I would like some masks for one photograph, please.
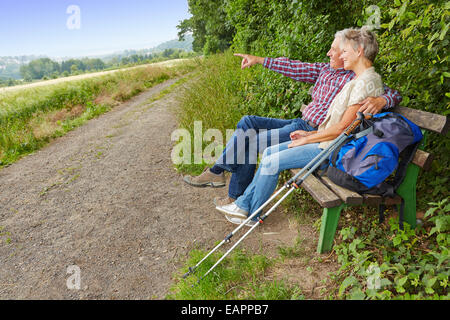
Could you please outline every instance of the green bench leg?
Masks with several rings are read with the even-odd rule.
[[[404,221],[408,223],[412,228],[416,228],[417,223],[416,210],[416,188],[420,167],[410,163],[407,169],[406,174],[404,180],[397,190],[397,194],[402,197],[405,203],[404,212]],[[426,145],[428,133],[422,129],[423,139],[418,149],[423,149]],[[400,209],[400,206],[397,207]]]
[[[405,203],[404,212],[404,221],[408,223],[412,228],[416,228],[416,191],[417,179],[419,172],[420,168],[413,164],[409,164],[406,175],[404,180],[400,187],[397,190],[397,194],[402,197]],[[399,205],[397,209],[400,209]]]
[[[332,250],[334,239],[341,211],[347,206],[343,204],[333,208],[324,208],[322,217],[322,221],[319,241],[318,245],[317,252],[321,254]]]

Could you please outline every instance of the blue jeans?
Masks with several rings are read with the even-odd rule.
[[[262,153],[267,147],[285,142],[290,141],[290,133],[297,130],[312,131],[316,130],[301,118],[291,120],[287,120],[254,116],[244,116],[238,123],[237,128],[222,154],[214,165],[232,173],[228,194],[231,198],[236,199],[243,194],[253,179],[255,173],[258,153]]]
[[[281,144],[270,147],[265,150],[259,167],[251,184],[248,186],[243,195],[238,198],[235,202],[238,207],[245,210],[250,214],[254,212],[270,198],[277,186],[279,174],[284,170],[299,168],[303,168],[317,156],[323,150],[318,147],[319,143],[305,145],[289,149],[288,146],[291,142],[286,142]],[[319,169],[324,169],[328,166],[325,161]]]

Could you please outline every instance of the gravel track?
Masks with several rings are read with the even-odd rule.
[[[174,83],[175,79],[154,87],[103,115],[57,139],[39,151],[0,171],[0,299],[164,299],[173,283],[172,276],[183,264],[190,250],[197,248],[208,250],[234,228],[213,208],[213,197],[226,195],[226,189],[196,189],[185,184],[171,163],[171,134],[177,127],[175,117],[178,89],[149,105],[146,101]],[[240,245],[256,252],[275,255],[280,244],[293,244],[298,227],[284,214],[274,214],[266,223]],[[72,275],[66,272],[72,264],[80,268],[81,289],[69,289],[66,282]]]

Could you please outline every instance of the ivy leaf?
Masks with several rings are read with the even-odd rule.
[[[450,24],[447,24],[442,30],[440,34],[439,40],[441,40],[441,42],[444,38],[449,28]]]
[[[339,292],[339,296],[341,296],[344,291],[345,291],[347,287],[352,286],[358,283],[358,279],[353,276],[347,276],[349,277],[345,278],[340,287]]]
[[[394,236],[393,243],[395,247],[396,247],[401,244],[402,240],[402,237],[398,235],[395,238]]]
[[[359,288],[357,288],[353,290],[352,291],[350,294],[350,300],[364,300],[366,296],[366,294]]]
[[[403,265],[399,263],[398,263],[394,265],[396,269],[397,269],[400,274],[404,274],[406,273],[405,269]]]
[[[443,210],[445,211],[443,212],[450,212],[450,203],[446,205]]]
[[[432,277],[434,278],[431,278],[425,281],[426,286],[425,291],[425,292],[429,294],[433,294],[434,293],[434,289],[433,291],[432,287],[435,283],[437,279],[437,277]]]
[[[407,280],[408,280],[408,276],[406,276],[398,280],[397,284],[400,286],[404,286]]]
[[[426,218],[433,215],[434,213],[438,208],[439,207],[433,207],[429,209],[428,209],[424,217]]]

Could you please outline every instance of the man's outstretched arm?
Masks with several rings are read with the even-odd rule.
[[[377,114],[384,110],[388,110],[395,107],[395,106],[399,105],[402,100],[402,97],[399,92],[384,85],[385,94],[378,97],[371,97],[367,98],[360,103],[362,105],[359,111],[365,113]]]
[[[257,64],[261,64],[266,68],[298,81],[306,82],[311,83],[315,83],[319,76],[321,69],[327,64],[323,63],[307,63],[295,60],[291,60],[287,58],[268,58],[258,57],[250,55],[238,53],[234,55],[243,58],[241,66],[242,70]]]

